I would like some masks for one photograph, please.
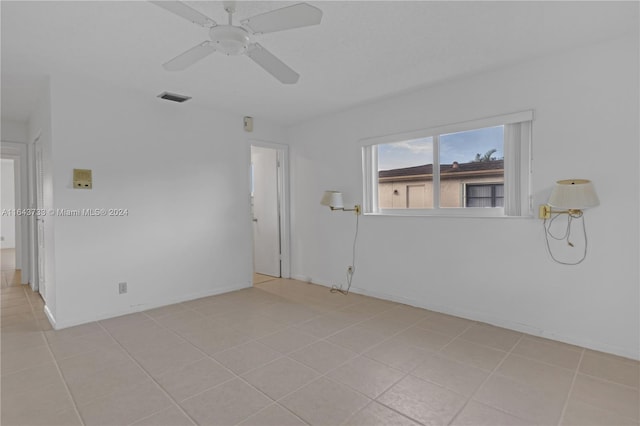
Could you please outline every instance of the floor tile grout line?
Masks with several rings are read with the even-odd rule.
[[[202,391],[189,397],[182,401],[183,402],[196,397],[208,391],[223,385],[227,383],[237,379],[244,383],[270,400],[271,400],[271,403],[254,413],[248,416],[243,418],[239,423],[241,423],[250,417],[266,408],[271,405],[275,403],[279,405],[278,401],[282,399],[288,395],[288,394],[276,400],[267,394],[256,386],[249,382],[243,377],[237,374],[220,363],[214,359],[212,355],[207,355],[212,359],[230,372],[235,376],[230,379],[224,382],[218,384]],[[292,392],[294,392],[300,389],[309,384],[317,379],[317,378],[297,388]],[[294,415],[305,423],[309,424],[286,407],[282,406]],[[287,356],[284,356],[277,359],[280,359]],[[263,367],[269,363],[262,365]]]
[[[321,372],[303,363],[302,364],[310,368],[325,377],[331,380],[327,375],[338,368],[346,364],[359,356],[362,356],[371,359],[365,355],[365,352],[391,339],[397,335],[409,329],[426,318],[419,319],[411,323],[406,327],[395,332],[395,333],[388,336],[383,340],[369,347],[362,352],[358,352],[334,342],[327,340],[329,338],[347,329],[358,325],[368,320],[375,318],[380,315],[373,315],[374,316],[363,319],[322,338],[311,334],[309,335],[319,340],[317,340],[287,353],[281,353],[282,356],[278,358],[260,366],[242,373],[242,374],[246,374],[250,372],[263,367],[283,357],[286,357],[300,363],[300,362],[290,357],[291,354],[310,346],[320,341],[324,341],[328,343],[336,345],[356,353],[356,357],[350,359],[331,369],[324,373]],[[511,348],[508,352],[491,346],[464,339],[461,339],[470,343],[496,350],[499,350],[505,352],[505,356],[501,361],[496,368],[498,368],[501,364],[523,338],[526,334],[520,333],[519,339]],[[468,320],[472,322],[467,327],[454,337],[436,352],[441,352],[444,348],[450,344],[472,327],[478,324],[483,324],[476,321]],[[340,313],[346,307],[342,307],[329,311],[327,311],[314,317],[299,323],[300,324],[311,321],[321,316],[333,313]],[[288,325],[282,329],[268,335],[255,338],[251,340],[260,343],[258,340],[271,334],[275,334],[287,328],[293,327],[297,328],[293,325]],[[379,396],[385,393],[397,383],[409,375],[411,375],[411,371],[410,371],[392,385]],[[540,362],[546,365],[562,368],[565,368],[534,359],[532,361]],[[370,397],[347,385],[345,386],[357,392],[370,399]],[[381,364],[399,371],[403,371],[382,362]],[[389,309],[379,314],[381,315],[394,308],[393,306]],[[428,331],[437,331],[427,328],[419,327]],[[242,345],[242,344],[229,348],[225,350],[229,350]],[[305,334],[309,334],[302,330],[297,329]],[[350,306],[354,306],[362,302],[349,305]],[[492,375],[494,371],[492,371],[487,378]],[[479,389],[484,383],[484,382],[477,388]],[[522,357],[529,359],[528,357],[524,356]],[[374,359],[372,359],[374,361],[381,362]],[[391,407],[387,407],[394,411]],[[433,384],[441,386],[436,383]],[[432,383],[427,380],[425,381]],[[512,415],[514,414],[506,413]]]
[[[587,377],[612,385],[619,386],[631,391],[640,392],[640,388],[628,385],[618,382],[614,381],[598,376],[596,376],[582,372],[578,371],[578,375],[584,376]]]
[[[179,402],[170,396],[172,400],[176,402],[176,403],[185,414],[197,425],[198,423],[188,415],[182,406],[181,403],[198,396],[206,392],[230,382],[237,379],[244,383],[263,395],[270,400],[271,400],[271,404],[264,407],[260,410],[242,419],[240,423],[255,414],[256,414],[274,403],[277,403],[277,401],[258,388],[236,373],[215,359],[213,355],[209,354],[197,346],[192,343],[188,341],[186,342],[190,344],[203,354],[207,358],[212,360],[230,373],[232,376],[231,378],[215,385],[195,394],[190,396]],[[164,388],[160,384],[156,382],[157,386],[159,386],[164,392]],[[177,334],[174,330],[166,329],[173,333]],[[276,359],[281,359],[287,355],[284,355]],[[290,412],[298,418],[299,418],[295,413]],[[158,325],[163,326],[159,322]],[[140,367],[144,369],[144,367],[140,365]],[[299,419],[306,423],[303,419]],[[241,345],[237,345],[236,347]],[[263,365],[267,365],[268,363]],[[246,372],[242,374],[246,374]],[[155,381],[156,380],[152,378]]]
[[[345,365],[346,364],[362,355],[357,353],[353,351],[356,355],[355,356],[335,365],[331,368],[325,372],[321,372],[312,366],[308,365],[301,361],[291,357],[291,354],[298,351],[309,347],[321,341],[327,342],[321,339],[317,341],[303,347],[299,349],[288,353],[285,356],[292,360],[301,364],[311,369],[316,372],[322,376],[326,375]],[[342,349],[344,349],[343,347],[336,345]],[[334,343],[328,342],[332,344]]]
[[[324,337],[319,337],[299,329],[293,326],[288,326],[283,329],[292,328],[292,327],[298,331],[308,335],[317,339],[317,340],[308,344],[302,346],[292,351],[287,352],[282,355],[288,356],[293,353],[304,349],[309,347],[314,344],[318,343],[319,341],[323,341],[340,347],[354,352],[357,356],[362,356],[373,361],[378,362],[388,367],[399,371],[405,373],[397,368],[372,358],[368,357],[365,353],[370,350],[392,339],[403,332],[411,328],[426,318],[419,319],[414,322],[410,323],[404,328],[402,328],[392,334],[388,335],[384,339],[377,343],[368,347],[360,352],[355,351],[352,349],[342,345],[339,343],[328,340],[329,338],[342,332],[351,327],[356,326],[360,324],[376,317],[376,316],[370,317],[350,325],[351,326],[346,327]],[[338,366],[322,374],[326,374],[336,369],[350,361],[353,357]],[[254,339],[257,341],[272,334],[276,334],[282,330],[280,330],[273,333]],[[429,351],[429,349],[426,349],[419,346],[415,346],[418,348],[424,349],[425,351]],[[434,331],[432,330],[425,330],[428,331]],[[311,321],[311,319],[307,321]],[[451,341],[453,341],[454,337]],[[462,332],[461,334],[467,329]]]
[[[388,388],[378,396],[374,400],[374,401],[395,412],[416,422],[417,423],[422,424],[419,420],[409,416],[382,402],[378,400],[393,388],[396,384],[410,376],[414,377],[419,380],[424,381],[462,396],[465,397],[457,392],[450,389],[437,383],[422,379],[412,375],[411,373],[417,369],[424,361],[421,362],[413,368],[409,369],[409,371],[405,373],[403,377]],[[457,335],[450,340],[450,341],[437,351],[433,351],[423,348],[425,351],[432,352],[435,354],[440,353],[442,349],[455,340],[459,336],[472,326],[474,325],[470,323],[470,325]],[[398,334],[405,330],[399,331]],[[432,330],[426,330],[429,331],[434,331]]]
[[[276,349],[279,352],[286,356],[287,355],[295,351],[301,350],[315,343],[319,340],[324,340],[349,328],[376,317],[378,315],[375,315],[372,317],[361,320],[324,337],[319,337],[303,330],[298,329],[295,325],[283,324],[283,327],[275,332],[266,334],[266,335],[253,338],[245,342],[229,347],[224,350],[230,350],[250,342],[255,342],[260,343],[259,340],[268,336],[279,333],[288,328],[293,328],[318,340],[286,353],[281,352]],[[391,335],[387,339],[383,340],[385,341],[402,332],[413,326],[416,323],[423,320],[425,318],[421,318],[413,323],[409,324],[406,328],[402,329]],[[335,311],[329,311],[318,315],[303,322],[303,323],[311,321],[316,319],[319,317]],[[148,317],[158,323],[161,327],[169,329],[161,324],[156,320],[152,317],[147,314],[144,314]],[[177,334],[184,339],[188,341],[188,340],[178,332],[174,330],[170,329],[172,331]],[[345,348],[345,347],[336,343],[330,342],[339,346]],[[358,302],[348,306],[355,305],[359,303],[365,303],[363,302]],[[370,346],[367,350],[372,348],[375,345]],[[379,313],[381,314],[388,311],[389,310]],[[389,309],[390,311],[393,307]],[[350,350],[352,349],[346,348]],[[242,374],[246,374],[246,372]]]
[[[459,336],[455,338],[463,341],[469,343],[486,348],[487,348],[503,352],[508,352],[508,350],[489,345],[489,344],[478,343],[478,342],[466,339],[461,336]],[[518,336],[518,341],[517,339],[516,343],[521,341],[520,336]],[[520,333],[522,337],[523,335],[524,337],[524,333]]]
[[[326,375],[328,372],[324,374],[296,360],[289,357],[288,355],[293,352],[300,350],[313,344],[323,339],[305,332],[301,330],[297,330],[309,335],[317,339],[317,340],[304,346],[292,351],[285,353],[280,352],[281,356],[276,359],[269,362],[260,366],[244,372],[240,376],[222,364],[214,358],[214,355],[210,355],[192,343],[187,341],[189,343],[195,347],[213,360],[221,365],[234,375],[235,377],[224,382],[216,385],[203,391],[193,395],[183,401],[182,402],[195,397],[210,390],[214,388],[222,385],[236,378],[240,379],[242,381],[264,395],[275,403],[282,406],[283,405],[277,402],[280,401],[290,395],[309,385],[314,382],[323,377],[333,382],[354,390],[356,392],[362,395],[371,401],[373,401],[372,398],[347,385],[337,382]],[[319,374],[319,376],[279,398],[276,400],[271,397],[261,390],[247,381],[242,375],[244,375],[270,364],[282,358],[286,358],[290,360],[300,364],[306,367],[311,369]],[[225,350],[229,350],[250,342],[257,341],[259,338],[256,338],[238,345],[236,345]],[[285,406],[282,407],[286,409],[297,417],[300,418]],[[163,326],[156,321],[148,315],[146,315],[160,325],[162,328]],[[349,359],[340,365],[343,365],[350,361]],[[283,327],[283,330],[287,328],[291,328],[291,326]],[[407,329],[403,329],[397,332],[399,333]],[[177,333],[173,330],[167,329],[174,333]],[[411,327],[414,324],[410,324],[407,328]],[[345,329],[342,329],[333,334],[335,334]],[[275,334],[280,331],[275,332],[269,334]],[[308,320],[309,321],[313,320],[313,318]],[[401,377],[398,381],[403,379]],[[395,385],[396,382],[391,386]],[[261,338],[267,336],[262,336]],[[243,422],[246,418],[242,420]],[[305,419],[300,419],[303,421]]]
[[[101,399],[114,395],[117,391],[112,391],[105,394],[100,395],[92,397],[82,404],[82,407],[89,405]],[[105,371],[110,366],[108,366],[90,374],[87,376],[92,376],[95,374]],[[123,361],[117,362],[111,367],[118,367],[122,364],[130,360],[125,360]],[[129,388],[133,388],[141,383],[135,383],[126,387]],[[75,397],[74,400],[75,402]]]
[[[336,307],[334,306],[328,307],[322,304],[323,298],[317,298],[317,304],[307,305],[306,306],[304,301],[296,301],[293,299],[282,298],[288,303],[296,304],[306,308],[314,309],[315,316],[306,320],[305,322],[327,315],[338,313],[345,313],[344,309],[349,306],[356,306],[367,302],[364,301],[355,302],[345,306]],[[564,417],[568,405],[568,401],[572,393],[577,377],[581,374],[587,377],[591,377],[598,380],[624,387],[628,387],[632,390],[637,391],[637,388],[613,381],[608,380],[602,377],[587,375],[589,374],[580,373],[579,369],[583,361],[586,352],[586,348],[579,348],[581,353],[578,365],[574,371],[574,373],[570,388],[567,394],[567,397],[563,406],[559,422],[561,423]],[[284,357],[291,359],[296,362],[301,362],[291,358],[291,354],[296,351],[309,346],[320,341],[324,341],[328,343],[342,347],[348,350],[352,350],[337,343],[332,342],[326,339],[332,336],[340,333],[345,330],[360,324],[365,321],[378,317],[383,314],[388,312],[398,306],[404,306],[400,303],[378,314],[352,323],[348,321],[349,325],[323,338],[311,335],[316,339],[315,341],[295,350],[280,355],[277,359],[280,359]],[[490,377],[493,377],[500,374],[496,373],[498,368],[505,362],[506,358],[512,354],[549,366],[560,368],[567,368],[536,359],[513,352],[515,347],[522,341],[523,337],[527,337],[530,335],[523,334],[500,362],[489,374],[485,380],[477,387],[475,392],[467,399],[465,406],[470,402]],[[406,328],[401,329],[386,337],[381,341],[368,347],[363,351],[354,351],[356,356],[368,357],[364,354],[372,348],[389,341],[394,337],[403,332],[413,327],[425,319],[425,317],[408,324]],[[178,332],[176,330],[160,324],[161,328],[175,334],[184,341],[190,344],[201,352],[204,352],[203,358],[206,357],[211,359],[225,368],[230,371],[233,377],[237,377],[241,380],[246,383],[239,374],[237,374],[227,368],[214,358],[214,355],[208,354],[192,343]],[[120,345],[133,361],[140,366],[147,375],[151,376],[151,380],[155,382],[154,378],[145,368],[141,366],[129,352],[118,340],[114,338],[108,330],[105,330],[108,334],[116,343]],[[449,341],[438,350],[438,352],[443,350],[455,341],[470,328],[475,324],[483,324],[473,321],[465,330]],[[322,373],[309,366],[307,366],[321,375],[318,377],[325,377],[329,380],[338,383],[351,389],[350,385],[343,384],[329,378],[328,376],[335,368]],[[265,336],[261,336],[257,337],[251,337],[248,341],[231,347],[224,350],[230,350],[247,343],[252,342],[261,342],[257,341]],[[188,306],[184,306],[184,311],[182,309],[166,314],[166,315],[170,315],[173,313],[190,311],[195,312],[204,318],[210,318],[192,309]],[[35,300],[33,300],[27,296],[27,301],[29,304],[32,318],[34,318],[34,306]],[[282,407],[286,409],[282,404],[278,402],[280,399],[275,401],[266,394],[264,395],[274,402],[259,410],[262,411],[267,407],[274,404]],[[53,360],[56,365],[58,373],[62,379],[66,387],[66,383],[58,365],[58,361],[54,355]],[[280,302],[271,300],[268,302],[262,303],[258,303],[254,306],[267,306]],[[158,323],[158,320],[164,318],[165,315],[156,318],[142,312],[146,317]],[[414,368],[405,373],[405,372],[401,370],[404,374],[398,381],[402,380],[411,374],[411,371],[416,370]],[[488,345],[471,341],[468,342],[493,349],[499,349]],[[282,328],[274,333],[284,330],[291,327],[290,323],[284,324],[283,322]],[[47,339],[45,334],[45,341],[48,347],[49,352],[52,356],[51,344]],[[362,394],[371,401],[365,406],[369,406],[372,402],[376,400]],[[465,408],[463,407],[452,420],[453,422],[460,414],[460,412]],[[353,359],[353,357],[343,362],[340,366],[344,365]],[[398,382],[394,382],[387,390],[392,388]],[[263,314],[261,310],[260,314],[268,318],[268,314]],[[75,401],[72,395],[70,395],[72,400],[75,406]],[[507,413],[506,411],[491,407],[497,410]],[[155,412],[144,418],[154,416]],[[181,408],[180,401],[175,403]],[[233,299],[230,303],[236,303]],[[381,362],[381,364],[387,365],[385,362]],[[394,366],[388,366],[397,370]],[[356,392],[361,393],[356,389],[353,390]],[[41,334],[45,332],[40,329]],[[70,391],[67,386],[68,395]],[[402,413],[398,413],[401,415],[407,417]],[[104,329],[101,323],[100,328]],[[76,413],[79,414],[76,406]],[[83,421],[81,416],[79,416],[80,420]],[[322,309],[319,311],[315,311],[317,309]],[[433,331],[429,329],[425,329],[428,331]],[[462,338],[460,340],[468,341]],[[24,294],[25,290],[26,289],[22,289]],[[222,383],[220,384],[213,387],[222,385]],[[255,387],[248,383],[249,386]],[[253,302],[249,305],[253,306]],[[313,380],[307,384],[311,383],[315,380]],[[381,395],[387,392],[386,390]],[[428,381],[429,380],[421,379],[422,380]],[[436,383],[433,384],[440,386]],[[277,294],[272,293],[273,294],[277,296]],[[381,361],[374,360],[375,361],[379,362]],[[160,385],[157,382],[156,385]],[[257,390],[261,392],[258,388]],[[246,374],[247,372],[242,373]]]
[[[354,351],[358,356],[346,361],[339,366],[326,372],[323,377],[333,382],[346,387],[369,399],[370,401],[363,409],[365,408],[373,402],[375,402],[405,417],[417,422],[420,423],[417,419],[412,418],[377,400],[381,397],[396,385],[410,375],[410,372],[406,372],[389,365],[365,356],[363,353],[389,340],[412,327],[417,323],[423,320],[423,318],[409,324],[406,328],[404,328],[399,330],[382,341],[377,344],[367,348],[366,350],[360,353]],[[354,388],[347,384],[342,383],[328,376],[328,374],[359,356],[362,356],[372,361],[377,362],[387,367],[402,373],[401,377],[395,381],[377,396],[373,398]],[[339,331],[322,339],[330,343],[332,343],[325,339],[341,332]],[[333,343],[350,350],[352,350],[337,343]],[[350,418],[358,412],[352,414],[349,418]]]
[[[424,424],[416,418],[409,416],[409,414],[400,412],[394,407],[390,406],[383,402],[378,399],[382,397],[388,392],[397,384],[401,381],[406,379],[411,373],[406,373],[401,379],[397,381],[374,399],[373,400],[377,403],[405,417],[406,417],[419,424]],[[449,389],[437,384],[433,384],[444,389]],[[423,379],[418,379],[421,380]],[[433,382],[428,382],[431,383]]]
[[[394,367],[388,365],[382,362],[381,364],[400,372],[404,374],[397,380],[393,383],[384,391],[379,395],[377,397],[373,398],[350,386],[346,384],[341,383],[329,377],[328,378],[328,374],[336,369],[337,367],[328,371],[321,376],[322,377],[333,382],[342,386],[346,386],[347,388],[352,390],[370,400],[369,402],[363,409],[375,402],[395,412],[403,417],[408,418],[419,423],[421,423],[417,420],[407,416],[406,414],[399,412],[393,408],[386,405],[377,400],[381,397],[398,383],[403,380],[410,375],[410,372],[405,372]],[[365,350],[368,350],[391,339],[397,335],[409,329],[419,322],[426,318],[422,318],[411,323],[406,327],[401,329],[390,335],[385,339],[377,344],[370,347]],[[326,339],[345,330],[346,328],[338,331],[323,338],[319,338],[319,341],[324,341],[335,344],[342,347],[346,349],[350,349],[343,346],[338,343],[334,343],[327,340]],[[344,365],[358,356],[364,356],[364,353],[365,352],[360,353],[353,351],[358,355],[351,359],[344,362],[340,366]],[[296,350],[300,350],[313,344],[318,342],[317,341],[316,341]],[[356,414],[362,410],[358,410],[358,411],[350,415],[348,419],[345,420],[345,422]],[[347,327],[349,328],[367,320],[366,319]],[[293,391],[279,399],[280,400],[297,391]],[[474,324],[470,324],[469,326],[459,334],[463,333]],[[306,386],[312,383],[320,378],[313,380],[305,385]],[[372,359],[372,361],[379,362],[379,361]],[[451,341],[452,341],[456,338],[454,337]],[[440,387],[442,386],[435,384]],[[371,318],[375,318],[375,316]],[[291,353],[295,351],[289,352]]]
[[[583,349],[581,353],[580,358],[577,365],[568,391],[561,412],[561,414],[558,420],[557,425],[561,425],[564,419],[569,402],[571,396],[579,373],[580,367],[584,358],[585,350]]]
[[[386,342],[401,333],[412,327],[414,323],[410,324],[405,328],[399,330],[393,334],[386,337],[381,341],[368,347],[362,351],[358,352],[339,343],[328,340],[331,337],[372,318],[368,318],[359,322],[337,331],[324,337],[319,337],[303,331],[296,328],[296,330],[309,335],[317,339],[316,341],[307,344],[285,354],[287,356],[294,352],[297,352],[313,345],[321,341],[341,347],[355,353],[356,357],[363,356],[373,361],[379,362],[388,367],[400,371],[396,368],[371,358],[364,356],[365,352],[373,348]],[[324,373],[325,374],[338,368],[353,359],[352,358]]]
[[[635,359],[613,354],[601,352],[594,349],[584,348],[580,348],[585,350],[585,356],[587,351],[589,351],[591,356],[594,356],[601,359],[607,359],[614,362],[619,362],[628,365],[636,366],[640,364],[640,360]]]
[[[355,392],[369,400],[369,403],[374,400],[374,399],[355,389],[345,384],[339,382],[325,375],[319,375],[319,376],[293,390],[279,398],[275,401],[291,412],[285,405],[279,402],[283,400],[304,388],[322,379],[324,379],[346,388]]]
[[[238,424],[238,425],[252,417],[256,416],[257,415],[268,408],[275,405],[281,408],[291,414],[296,418],[301,421],[306,425],[311,426],[311,424],[303,419],[287,407],[275,400],[270,404],[264,407],[258,411],[245,418],[241,421]]]
[[[126,354],[130,360],[134,362],[148,377],[165,396],[176,405],[181,412],[195,425],[199,424],[182,408],[182,407],[157,381],[133,356],[102,324],[98,322],[98,324],[114,341]],[[158,413],[162,412],[167,407],[165,407],[153,413],[151,413],[149,417]],[[132,424],[143,419],[139,417],[129,424]],[[108,394],[113,395],[114,393]]]
[[[308,367],[320,374],[316,379],[312,380],[312,382],[321,377],[323,377],[329,380],[342,386],[345,386],[373,401],[394,386],[406,376],[404,375],[394,382],[377,397],[373,398],[357,389],[330,377],[329,378],[329,374],[341,367],[347,364],[362,355],[358,354],[355,357],[351,358],[340,364],[336,367],[329,370],[323,373],[292,358],[292,360]],[[404,372],[392,367],[388,366],[385,364],[379,363],[388,368],[392,368],[400,373],[404,373]],[[282,399],[294,392],[292,392],[279,399]],[[371,361],[377,362],[379,361],[372,360]],[[311,383],[310,381],[307,385]]]
[[[312,424],[308,422],[301,417],[297,414],[291,410],[283,404],[277,401],[274,402],[274,403],[294,416],[301,421],[307,425],[311,425]]]
[[[77,404],[71,392],[67,382],[63,375],[57,359],[55,357],[45,333],[41,329],[40,333],[46,344],[47,349],[57,370],[58,376],[62,382],[65,389],[66,393],[70,400],[74,411],[83,426],[85,424],[84,420],[80,414]],[[34,320],[38,321],[35,315],[35,310],[33,304],[28,295],[25,287],[24,291],[31,309],[31,313]],[[61,410],[61,412],[65,410]]]
[[[515,356],[526,359],[526,360],[531,361],[542,364],[549,367],[559,368],[565,370],[573,372],[573,370],[574,372],[576,367],[571,368],[552,363],[532,356],[514,352],[512,355]],[[580,355],[579,360],[582,359]],[[581,351],[577,351],[575,352],[580,352],[581,354]]]
[[[527,359],[527,360],[532,361],[548,366],[562,369],[573,372],[578,367],[571,368],[559,365],[549,362],[524,354],[512,352],[511,355]],[[491,346],[468,340],[459,336],[465,332],[462,332],[444,346],[446,347],[455,340],[459,338],[464,341],[470,343],[480,346],[504,352],[504,350]],[[580,374],[598,379],[610,383],[615,384],[637,390],[638,388],[613,381],[597,376],[590,375],[585,373],[580,373]],[[518,340],[512,349],[513,349],[524,339],[533,335],[529,335],[525,333],[521,333],[523,338]],[[587,348],[579,348],[579,350],[571,350],[580,353],[580,361],[582,358],[582,354]],[[539,336],[532,336],[534,337],[543,338]],[[565,342],[556,342],[560,344]],[[543,342],[543,344],[548,344]],[[443,347],[440,351],[444,349]],[[482,324],[477,322],[475,323]]]
[[[175,334],[180,338],[195,347],[200,351],[206,356],[211,358],[218,363],[213,354],[211,355],[207,352],[193,343],[186,337],[183,334],[176,330],[165,326],[160,323],[154,318],[147,315],[147,317],[157,323],[161,327]],[[276,331],[258,337],[252,338],[244,342],[240,343],[236,345],[233,345],[218,352],[219,353],[234,349],[244,345],[252,342],[259,343],[263,345],[259,340],[265,337],[276,334],[293,326],[285,325],[283,324],[282,328]],[[287,355],[277,350],[275,351],[281,354],[280,358]],[[230,326],[228,327],[232,329],[240,334],[243,334],[239,331],[234,329]],[[222,365],[234,374],[236,373]],[[274,349],[267,345],[264,345],[272,349]],[[243,372],[244,375],[247,372]],[[316,337],[311,335],[309,336]]]
[[[341,426],[345,425],[349,425],[349,421],[356,415],[368,407],[374,404],[377,404],[395,413],[408,420],[417,424],[421,425],[424,424],[404,413],[398,411],[394,408],[386,405],[377,400],[377,398],[371,400],[366,406],[352,414],[343,422],[342,421]],[[387,392],[385,391],[383,394]]]
[[[463,330],[459,333],[457,334],[448,342],[441,348],[436,352],[442,352],[450,345],[468,330],[475,324],[475,322],[471,324],[470,324]]]
[[[467,398],[467,399],[463,405],[456,413],[451,419],[448,424],[451,425],[466,407],[473,399],[478,392],[489,380],[497,371],[511,354],[520,341],[525,337],[523,333],[519,338],[513,345],[510,350],[505,352],[505,354],[495,367],[493,368],[487,376],[476,388]],[[506,413],[516,417],[520,417],[511,413]],[[498,409],[500,411],[504,411],[499,409]],[[495,409],[495,407],[491,407]]]

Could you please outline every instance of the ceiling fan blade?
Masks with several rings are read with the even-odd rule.
[[[319,24],[323,14],[321,10],[306,3],[301,3],[294,5],[278,9],[243,20],[241,24],[245,26],[255,33],[267,33],[314,25]]]
[[[253,43],[249,48],[246,54],[255,62],[278,80],[284,84],[296,84],[299,78],[299,74],[297,73],[272,54],[257,43]]]
[[[216,50],[212,43],[209,41],[204,41],[198,45],[175,57],[162,65],[166,71],[178,71],[183,70],[212,53]]]
[[[152,3],[196,24],[206,28],[210,28],[217,25],[215,21],[205,15],[185,4],[179,1],[149,1]]]

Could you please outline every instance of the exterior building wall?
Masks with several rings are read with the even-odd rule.
[[[408,179],[404,177],[400,180],[381,180],[378,185],[379,193],[379,208],[384,209],[433,208],[433,184],[431,178]],[[465,184],[489,183],[504,183],[504,178],[502,170],[500,174],[486,176],[455,178],[449,178],[441,175],[440,206],[447,208],[455,208],[464,207],[464,190]]]

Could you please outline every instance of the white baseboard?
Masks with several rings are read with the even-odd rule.
[[[308,283],[312,282],[311,277],[306,276],[302,275],[296,275],[292,276],[292,279]]]
[[[382,292],[369,290],[364,288],[353,286],[350,290],[351,292],[380,299],[392,301],[462,318],[485,323],[531,335],[574,345],[594,350],[612,354],[635,360],[640,360],[640,353],[631,351],[629,349],[604,343],[582,338],[577,338],[552,331],[542,329],[529,325],[491,316],[481,312],[473,311],[461,310],[444,306],[425,303],[421,303],[415,300]],[[334,285],[323,281],[300,276],[306,278],[305,282],[310,282],[330,288]]]
[[[197,299],[221,294],[244,289],[252,286],[252,284],[236,284],[236,285],[218,288],[205,292],[192,294],[170,299],[132,306],[128,309],[108,312],[103,312],[90,317],[76,318],[56,323],[51,315],[47,314],[54,329],[58,330],[87,323],[111,318],[138,312],[140,312],[165,306]],[[45,306],[45,312],[49,311]]]
[[[44,307],[44,311],[47,318],[53,329],[56,329],[56,321],[49,308],[46,304]]]

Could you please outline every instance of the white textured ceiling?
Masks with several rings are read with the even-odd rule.
[[[155,96],[165,90],[193,96],[191,103],[268,119],[287,125],[377,99],[461,76],[497,68],[582,45],[622,36],[638,28],[638,2],[549,2],[319,1],[309,2],[324,11],[322,23],[316,26],[262,35],[257,41],[302,75],[297,85],[283,85],[246,57],[229,57],[213,54],[185,71],[174,73],[165,72],[161,64],[207,38],[207,31],[150,3],[142,1],[79,1],[60,2],[1,1],[2,117],[25,121],[36,102],[37,91],[46,75],[68,74],[95,79]],[[263,1],[240,1],[237,6],[236,20],[294,3]],[[221,2],[191,1],[187,3],[220,23],[225,23],[226,17]]]

